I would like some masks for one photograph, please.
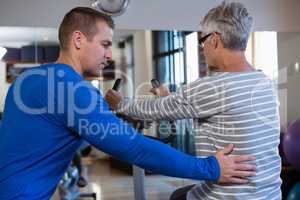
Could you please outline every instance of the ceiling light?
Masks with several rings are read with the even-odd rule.
[[[2,59],[7,52],[7,49],[3,47],[0,47],[0,60],[2,60]]]
[[[94,9],[99,10],[99,11],[111,16],[118,16],[124,13],[126,10],[128,6],[129,2],[129,0],[92,0],[92,4],[91,4]]]

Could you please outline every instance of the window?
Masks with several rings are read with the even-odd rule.
[[[197,34],[191,34],[186,32],[174,31],[154,31],[153,34],[153,57],[155,65],[156,78],[162,83],[169,85],[171,91],[174,91],[183,84],[185,84],[190,81],[197,78],[199,73],[198,64],[198,43]],[[189,120],[176,120],[176,133],[177,137],[172,146],[178,149],[187,153],[194,154],[194,148],[193,135],[191,129],[189,129],[190,125]],[[170,134],[170,131],[164,131],[163,133],[161,128],[158,128],[158,136],[160,137],[163,135]],[[163,127],[168,125],[169,129],[171,127],[168,122],[160,121],[159,127]]]
[[[198,52],[199,54],[198,43],[198,36],[197,32],[193,32],[193,33],[186,35],[185,39],[186,49],[185,54],[186,52],[186,61],[187,81],[188,83],[194,81],[198,78],[199,78],[199,57]]]
[[[248,60],[256,69],[261,70],[272,80],[277,80],[278,74],[278,58],[277,37],[277,33],[275,32],[255,32],[251,34],[246,51],[246,56]]]
[[[181,84],[186,82],[186,70],[185,66],[184,45],[185,47],[184,33],[177,31],[153,31],[154,48],[153,57],[155,65],[156,78],[162,83],[169,84],[172,91],[173,91]]]

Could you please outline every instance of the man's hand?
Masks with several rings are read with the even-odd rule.
[[[153,88],[149,91],[152,93],[157,96],[162,97],[163,97],[167,96],[171,94],[169,90],[166,86],[162,85],[160,85],[160,86],[156,88]]]
[[[251,164],[247,164],[244,162],[256,160],[255,159],[255,157],[250,155],[234,156],[229,156],[229,155],[233,150],[233,146],[234,145],[230,144],[222,150],[217,152],[216,155],[215,155],[219,163],[221,171],[220,173],[220,177],[218,181],[220,183],[228,183],[241,184],[245,184],[249,182],[250,181],[246,178],[248,177],[257,175],[256,174],[256,166]]]
[[[123,96],[118,92],[114,90],[110,89],[106,92],[105,99],[109,105],[110,109],[114,111],[117,110],[119,103],[123,100]]]

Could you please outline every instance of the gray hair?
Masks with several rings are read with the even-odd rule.
[[[208,33],[217,32],[221,34],[221,39],[223,43],[225,48],[232,50],[241,51],[245,51],[248,43],[249,36],[252,30],[253,18],[252,18],[243,4],[235,2],[225,2],[225,0],[222,4],[210,10],[204,18],[201,23],[203,32]]]

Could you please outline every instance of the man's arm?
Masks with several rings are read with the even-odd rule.
[[[253,160],[253,157],[249,156],[230,157],[221,152],[215,156],[202,159],[187,155],[157,141],[145,137],[138,133],[127,124],[123,122],[110,112],[106,103],[103,99],[98,91],[92,88],[84,87],[78,88],[75,94],[74,101],[74,106],[78,109],[73,109],[74,112],[68,108],[69,112],[64,115],[64,120],[67,124],[69,128],[78,133],[80,137],[86,140],[91,144],[100,150],[120,159],[158,173],[170,176],[202,180],[209,180],[227,182],[246,182],[245,177],[254,175],[254,166],[241,163],[245,161]],[[90,110],[91,101],[96,101],[95,107]],[[232,180],[235,176],[238,180]],[[84,108],[90,109],[84,111]]]
[[[149,120],[156,120],[167,119],[171,120],[193,118],[204,118],[215,114],[220,112],[225,109],[227,109],[227,105],[225,103],[225,98],[223,98],[224,92],[224,87],[210,83],[207,79],[203,80],[199,80],[183,87],[179,92],[171,94],[167,96],[158,98],[152,98],[129,100],[123,100],[121,94],[115,91],[111,90],[108,91],[105,97],[109,104],[112,109],[116,109],[117,112],[126,115],[140,119]]]

